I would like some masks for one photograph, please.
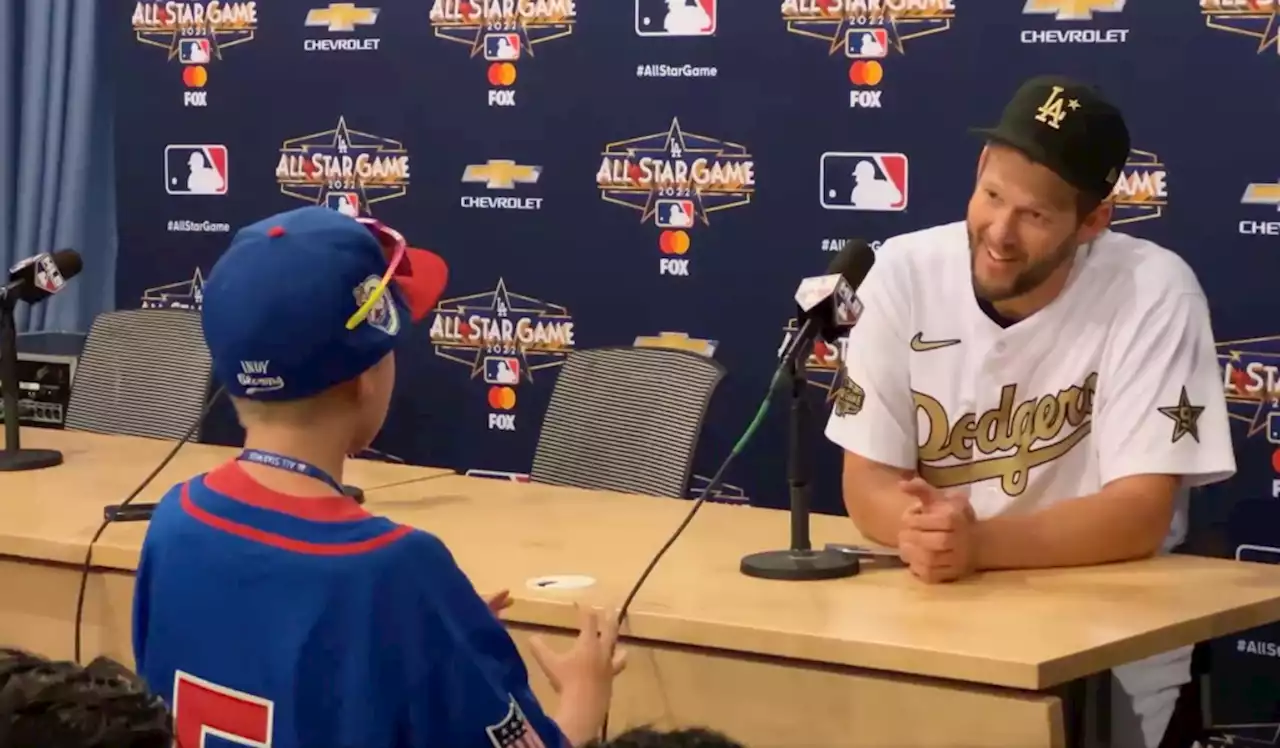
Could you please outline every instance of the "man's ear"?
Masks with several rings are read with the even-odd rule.
[[[980,154],[977,164],[975,179],[980,176],[983,171],[987,161],[989,152],[989,146],[984,146]]]
[[[1091,241],[1110,226],[1113,215],[1114,205],[1111,198],[1107,198],[1085,216],[1081,223],[1079,238],[1082,243]]]

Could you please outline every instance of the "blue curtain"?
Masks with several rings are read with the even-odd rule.
[[[82,254],[84,270],[56,296],[34,307],[18,306],[18,331],[86,331],[97,313],[113,307],[117,248],[110,45],[101,18],[111,4],[94,0],[0,0],[0,263],[5,268],[33,254],[71,247]]]

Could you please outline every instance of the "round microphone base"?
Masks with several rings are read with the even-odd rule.
[[[363,504],[365,501],[365,496],[363,490],[358,487],[350,485],[343,485],[343,493],[347,496],[354,499],[357,504]]]
[[[789,581],[811,581],[836,579],[854,576],[860,572],[860,563],[857,557],[837,551],[827,550],[778,550],[757,553],[746,556],[741,561],[740,570],[744,575],[756,578]]]
[[[63,461],[63,456],[61,452],[55,450],[37,449],[0,450],[0,472],[13,472],[42,469],[60,465]]]

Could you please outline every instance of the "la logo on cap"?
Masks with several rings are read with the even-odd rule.
[[[389,335],[395,336],[401,327],[397,308],[390,294],[390,290],[386,290],[374,304],[365,320],[367,324]],[[354,291],[357,308],[363,305],[381,284],[382,278],[377,275],[369,275]]]
[[[1067,109],[1076,110],[1081,106],[1077,99],[1063,100],[1062,95],[1065,89],[1060,86],[1053,86],[1051,91],[1043,103],[1038,107],[1035,119],[1055,129],[1060,129],[1061,124],[1068,113]]]

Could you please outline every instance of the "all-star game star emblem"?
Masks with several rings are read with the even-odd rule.
[[[1244,3],[1233,0],[1201,0],[1200,4],[1206,27],[1216,30],[1257,39],[1257,53],[1261,54],[1269,50],[1280,57],[1280,5],[1273,2],[1261,2],[1254,0]]]
[[[283,194],[336,210],[352,217],[372,215],[371,205],[404,196],[410,181],[410,155],[402,142],[348,127],[345,117],[339,116],[335,128],[288,139],[282,143],[276,170],[276,179]]]
[[[493,290],[443,300],[438,303],[432,317],[429,336],[438,356],[468,367],[471,379],[484,378],[488,383],[512,386],[533,380],[533,372],[560,365],[574,346],[574,322],[568,310],[563,306],[509,291],[503,278],[499,278]]]
[[[664,228],[688,228],[697,223],[710,225],[709,214],[749,204],[755,188],[754,160],[744,145],[686,131],[681,127],[678,118],[673,118],[668,130],[609,143],[604,148],[596,180],[603,200],[640,211],[642,224],[651,221]]]
[[[1171,419],[1174,423],[1171,441],[1176,444],[1182,437],[1190,435],[1198,444],[1198,420],[1205,408],[1201,406],[1191,405],[1185,385],[1182,386],[1178,404],[1174,406],[1163,407],[1157,408],[1161,414]]]

